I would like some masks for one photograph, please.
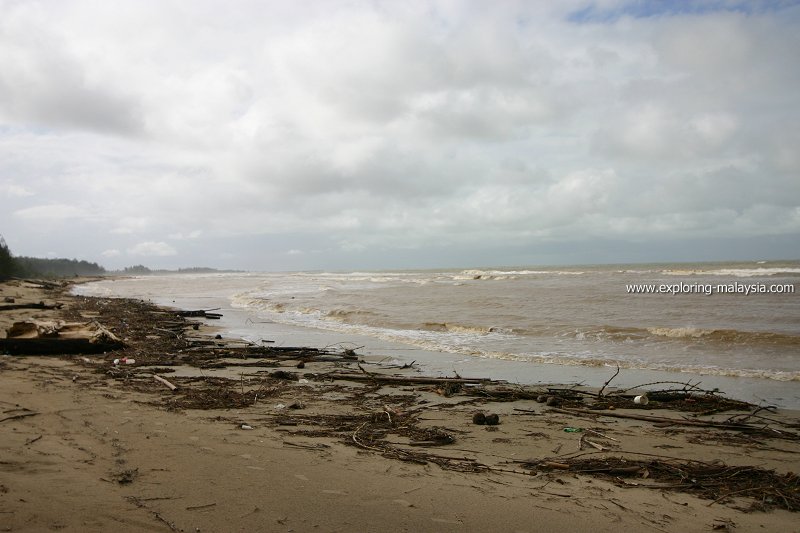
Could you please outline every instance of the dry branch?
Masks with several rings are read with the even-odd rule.
[[[166,386],[168,388],[173,391],[175,391],[178,387],[164,378],[160,376],[157,375],[153,375],[154,379],[159,382]]]
[[[385,376],[372,373],[365,374],[343,373],[330,373],[324,375],[324,377],[336,380],[365,381],[372,381],[388,383],[411,384],[434,384],[439,385],[451,383],[468,384],[478,384],[490,381],[488,378],[448,378],[424,377],[420,376],[412,377],[390,375]]]

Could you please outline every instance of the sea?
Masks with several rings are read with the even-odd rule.
[[[610,386],[655,388],[696,387],[763,405],[800,409],[800,261],[760,261],[754,262],[501,267],[337,272],[252,272],[155,275],[108,279],[75,287],[78,295],[136,298],[185,309],[219,309],[221,334],[273,345],[350,349],[382,364],[410,364],[427,374],[501,379],[520,384],[578,384],[598,388],[615,375]]]

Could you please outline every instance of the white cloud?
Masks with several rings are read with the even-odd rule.
[[[700,231],[712,237],[800,232],[794,211],[800,204],[799,64],[784,51],[800,48],[800,7],[733,10],[718,2],[696,12],[614,0],[587,5],[584,1],[503,3],[438,2],[241,2],[223,10],[216,2],[68,1],[49,4],[9,3],[0,22],[0,208],[0,224],[7,238],[31,245],[30,255],[67,241],[89,260],[115,248],[187,264],[205,263],[209,248],[233,266],[259,268],[262,264],[245,264],[260,241],[279,242],[278,250],[328,250],[343,257],[394,247],[424,261],[426,252],[448,243],[464,244],[480,262],[487,242],[534,248],[545,239],[571,241],[609,236],[623,240],[655,240]],[[284,254],[299,264],[327,254]],[[180,254],[163,240],[181,243]]]
[[[701,139],[713,147],[719,146],[726,142],[736,130],[738,126],[738,122],[735,117],[728,113],[704,113],[691,121],[691,125],[696,131]]]
[[[23,185],[16,184],[12,183],[0,183],[0,195],[11,197],[27,197],[35,194]]]
[[[109,258],[118,257],[122,254],[119,250],[115,249],[107,249],[109,250],[105,250],[100,254],[104,257]]]
[[[173,240],[188,240],[197,239],[202,236],[202,230],[195,230],[185,234],[183,233],[179,233],[169,234],[169,238]]]
[[[74,205],[60,204],[55,204],[39,205],[17,210],[13,214],[21,219],[34,222],[41,221],[65,221],[86,216],[88,212]]]
[[[177,250],[168,244],[164,242],[147,241],[136,244],[127,250],[127,254],[134,256],[140,256],[161,257],[177,255]]]

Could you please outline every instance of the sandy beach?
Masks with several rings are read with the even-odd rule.
[[[142,302],[70,296],[66,288],[15,279],[0,285],[0,306],[44,302],[44,307],[0,310],[0,338],[18,321],[85,323],[96,320],[125,343],[125,348],[102,354],[52,356],[0,355],[0,531],[554,531],[800,531],[796,512],[800,510],[800,418],[797,411],[762,409],[697,390],[651,392],[646,406],[632,400],[645,391],[615,389],[612,382],[603,391],[561,386],[522,387],[471,376],[435,379],[414,366],[391,367],[349,351],[261,346],[226,338],[208,317],[186,317]]]

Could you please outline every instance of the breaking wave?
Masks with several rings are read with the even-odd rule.
[[[540,270],[490,270],[471,269],[464,270],[453,276],[453,280],[510,280],[517,279],[521,277],[543,275],[581,275],[586,272],[580,271]]]
[[[588,339],[618,341],[645,340],[700,341],[714,343],[744,345],[800,346],[800,335],[795,335],[775,332],[746,331],[731,329],[708,329],[692,327],[649,327],[645,328],[627,327],[603,326],[599,327],[565,331],[560,336],[574,336],[580,339]]]
[[[782,275],[783,276],[800,276],[800,268],[786,267],[776,267],[770,268],[760,267],[758,268],[743,268],[711,269],[707,270],[701,269],[677,269],[663,270],[662,273],[675,276],[704,275],[742,277],[765,277]]]

